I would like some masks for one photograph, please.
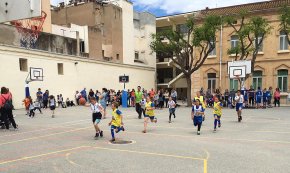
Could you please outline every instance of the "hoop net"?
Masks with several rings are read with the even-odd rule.
[[[21,47],[30,48],[35,48],[36,44],[35,44],[38,38],[39,34],[42,30],[43,26],[43,24],[47,16],[47,15],[43,10],[40,17],[35,17],[27,19],[19,20],[12,21],[11,24],[15,26],[17,30],[21,37],[20,40],[20,45]]]

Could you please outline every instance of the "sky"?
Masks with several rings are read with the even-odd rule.
[[[158,17],[162,16],[175,14],[180,13],[195,11],[204,9],[207,7],[212,8],[219,7],[223,7],[241,4],[259,2],[264,1],[266,0],[130,0],[132,1],[134,5],[134,9],[139,12],[146,11],[147,11],[153,14]],[[65,0],[51,0],[51,4],[55,5],[59,3],[59,2],[63,2]]]

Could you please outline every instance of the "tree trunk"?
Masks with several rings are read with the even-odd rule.
[[[187,87],[187,106],[190,107],[191,107],[192,103],[191,94],[191,84],[192,86],[191,79],[191,75],[187,76],[186,75]]]

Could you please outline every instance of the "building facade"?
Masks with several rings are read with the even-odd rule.
[[[275,88],[277,87],[281,89],[283,97],[281,102],[286,103],[290,87],[290,53],[289,46],[286,40],[286,35],[280,31],[280,27],[279,14],[278,10],[284,5],[290,6],[290,0],[280,0],[278,1],[271,1],[247,4],[229,7],[203,10],[195,12],[157,18],[157,32],[170,28],[171,29],[180,31],[185,30],[184,24],[188,16],[194,14],[200,17],[211,14],[224,16],[227,15],[238,14],[241,10],[245,10],[249,12],[250,16],[261,16],[269,21],[272,28],[273,28],[270,33],[264,40],[260,49],[258,55],[254,68],[254,72],[252,73],[250,78],[245,81],[245,87],[249,89],[252,85],[256,90],[257,87],[266,88],[272,87]],[[232,27],[228,26],[221,26],[221,31],[216,33],[217,38],[215,50],[209,56],[202,67],[192,75],[192,95],[193,95],[202,88],[213,91],[218,88],[223,92],[226,89],[238,89],[238,81],[234,79],[229,78],[227,65],[229,61],[233,61],[235,57],[227,54],[227,50],[233,46],[237,40],[236,36]],[[169,58],[161,55],[157,55],[157,78],[159,87],[178,88],[187,85],[180,72],[170,65]],[[237,27],[240,25],[238,22]]]

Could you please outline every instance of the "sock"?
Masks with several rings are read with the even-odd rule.
[[[198,130],[199,132],[201,128],[201,124],[198,124]]]
[[[214,128],[216,129],[217,124],[218,120],[216,118],[214,121]]]
[[[111,128],[111,133],[112,139],[115,139],[114,132],[114,128]]]

